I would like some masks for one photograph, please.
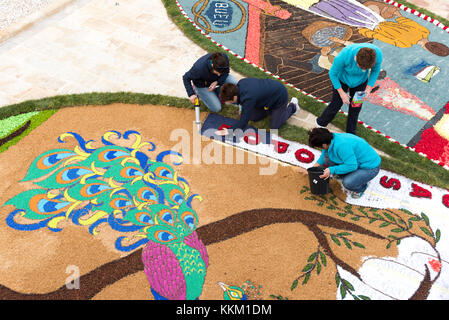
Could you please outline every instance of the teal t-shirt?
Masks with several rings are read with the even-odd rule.
[[[368,79],[368,85],[373,87],[378,77],[381,70],[381,65],[383,58],[382,51],[375,45],[368,43],[355,43],[344,47],[334,60],[329,72],[329,75],[334,88],[338,90],[341,86],[341,81],[351,88],[357,87],[363,83]],[[357,64],[355,58],[358,52],[363,47],[373,48],[376,52],[376,61],[373,67],[369,70],[362,70]]]
[[[380,165],[381,159],[377,153],[364,139],[349,133],[333,133],[333,139],[328,150],[323,150],[321,155],[317,162],[321,165],[323,165],[325,156],[327,155],[331,161],[337,165],[329,167],[331,174],[344,174],[352,172],[358,169],[373,169]]]

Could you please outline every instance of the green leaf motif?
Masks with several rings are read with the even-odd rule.
[[[395,228],[397,229],[392,229],[391,232],[398,233],[405,231],[403,228]]]
[[[318,261],[316,268],[317,274],[319,275],[321,271],[322,268],[320,263]]]
[[[331,235],[331,238],[335,244],[336,243],[339,247],[341,244],[341,243],[338,238],[333,235]]]
[[[440,229],[437,229],[436,233],[435,242],[436,243],[438,243],[441,237],[441,233]]]
[[[396,219],[391,215],[386,212],[383,212],[383,213],[387,219],[393,222],[394,223],[396,223]]]
[[[308,280],[309,281],[311,274],[309,273],[308,272],[305,276],[303,281],[302,284],[303,285],[307,284]]]
[[[347,232],[343,232],[335,234],[340,237],[343,237],[353,235],[351,233]]]
[[[357,242],[353,242],[353,245],[360,248],[365,249],[365,246],[362,244]]]
[[[424,227],[420,227],[420,228],[425,234],[430,236],[433,237],[433,233],[426,228]]]
[[[425,222],[428,227],[429,225],[429,220],[428,216],[424,213],[421,213],[421,216]]]
[[[342,284],[340,287],[340,291],[342,299],[343,299],[345,298],[347,293],[346,289]]]
[[[320,255],[322,264],[326,267],[327,265],[327,260],[325,255],[320,251]]]
[[[369,297],[362,295],[357,296],[363,300],[371,300]]]
[[[382,223],[379,227],[379,228],[383,228],[388,226],[391,224],[389,222],[386,222]]]
[[[347,281],[348,280],[342,279],[343,284],[350,290],[353,291],[355,290],[352,284]]]
[[[345,217],[348,215],[346,213],[342,213],[340,212],[336,214],[341,217]]]
[[[303,269],[302,272],[305,273],[311,271],[314,267],[316,265],[309,263],[311,264],[307,264]]]
[[[340,275],[339,277],[338,272],[335,276],[335,279],[337,287],[340,285],[340,280],[341,282]]]
[[[298,279],[294,280],[291,287],[291,291],[292,291],[296,288],[298,284],[298,280],[296,280]]]
[[[346,247],[352,250],[352,247],[348,240],[345,238],[343,238],[343,242],[345,243]]]
[[[312,262],[315,258],[317,254],[316,252],[314,253],[312,253],[308,259],[307,261],[310,262]]]

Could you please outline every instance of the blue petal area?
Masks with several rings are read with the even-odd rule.
[[[137,231],[143,228],[143,226],[130,225],[126,226],[122,224],[129,223],[129,221],[127,221],[120,219],[114,217],[111,213],[108,218],[108,222],[112,229],[113,229],[120,232],[132,232]]]
[[[137,152],[136,152],[135,156],[138,160],[140,164],[140,167],[144,170],[147,165],[147,163],[149,159],[150,158],[143,153],[139,151]],[[149,150],[152,151],[154,150]]]
[[[184,182],[188,187],[189,185],[189,184],[184,178],[180,177],[178,177],[178,181]]]
[[[83,208],[80,209],[72,212],[70,216],[72,220],[73,223],[77,225],[80,225],[79,220],[82,216],[89,214],[90,211],[92,207],[92,204],[89,203],[88,205]]]
[[[144,181],[145,184],[150,187],[158,193],[158,201],[159,203],[163,203],[165,202],[165,198],[163,190],[157,185],[155,184],[153,184],[147,181]]]
[[[192,201],[195,196],[198,196],[198,194],[194,194],[192,195],[187,199],[186,203],[188,207],[192,208],[191,205],[191,203]]]
[[[104,137],[101,138],[103,144],[106,145],[116,145],[104,139]],[[118,138],[121,138],[121,133],[117,131],[113,130],[109,132],[113,132],[113,133],[117,134]]]
[[[66,213],[62,213],[41,221],[37,223],[31,224],[19,224],[15,222],[14,217],[21,212],[23,212],[23,210],[22,210],[17,209],[10,213],[6,219],[6,222],[8,226],[14,229],[21,231],[32,231],[40,229],[46,227],[49,221],[56,217],[62,216]],[[61,230],[62,229],[47,228],[52,231],[56,232]]]
[[[100,225],[101,223],[105,223],[109,221],[108,220],[107,218],[103,218],[98,220],[89,227],[89,231],[92,235],[94,230],[98,225]]]
[[[155,300],[167,300],[169,299],[165,298],[158,293],[152,288],[151,287],[151,291]]]
[[[128,139],[131,134],[136,134],[140,136],[140,133],[137,131],[133,130],[129,130],[125,132],[123,136],[123,138]]]
[[[117,239],[115,243],[115,248],[120,251],[124,252],[128,252],[133,250],[145,244],[150,240],[148,239],[142,239],[135,243],[129,246],[123,246],[121,242],[122,242],[125,237],[124,236],[117,238]]]
[[[163,162],[163,159],[168,155],[177,155],[182,158],[182,155],[180,153],[173,151],[169,150],[161,152],[157,155],[156,160],[158,162]],[[180,165],[182,164],[182,160],[181,162],[177,163],[174,162],[173,164],[176,165]]]
[[[86,144],[93,141],[94,140],[90,140],[86,142],[79,134],[72,132],[66,132],[69,134],[73,135],[78,142],[78,143],[82,150],[88,153],[91,153],[97,149],[90,149],[86,147]],[[62,143],[66,143],[65,142],[58,137],[58,142]]]

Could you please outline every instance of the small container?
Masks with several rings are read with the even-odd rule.
[[[365,97],[365,91],[359,91],[355,92],[355,93],[351,103],[351,106],[355,108],[361,107],[361,106],[363,102],[363,98]]]
[[[325,180],[319,177],[319,176],[323,174],[325,169],[325,168],[320,166],[318,167],[311,167],[307,169],[309,178],[309,182],[311,193],[317,195],[323,195],[329,193],[329,178]]]

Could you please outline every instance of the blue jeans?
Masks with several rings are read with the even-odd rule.
[[[208,109],[213,112],[219,112],[221,109],[221,103],[218,97],[220,88],[218,86],[215,90],[211,91],[208,91],[208,87],[200,88],[193,85],[195,91],[200,100],[202,100],[205,104]],[[230,83],[237,84],[238,80],[233,76],[230,74],[226,77],[225,83]]]
[[[380,170],[380,165],[376,167],[371,169],[358,169],[352,172],[345,174],[339,175],[343,177],[342,183],[345,188],[351,191],[359,193],[363,192],[367,189],[368,185],[369,180],[370,181],[376,177]],[[333,162],[326,156],[323,162],[329,167],[337,165],[337,164]]]

